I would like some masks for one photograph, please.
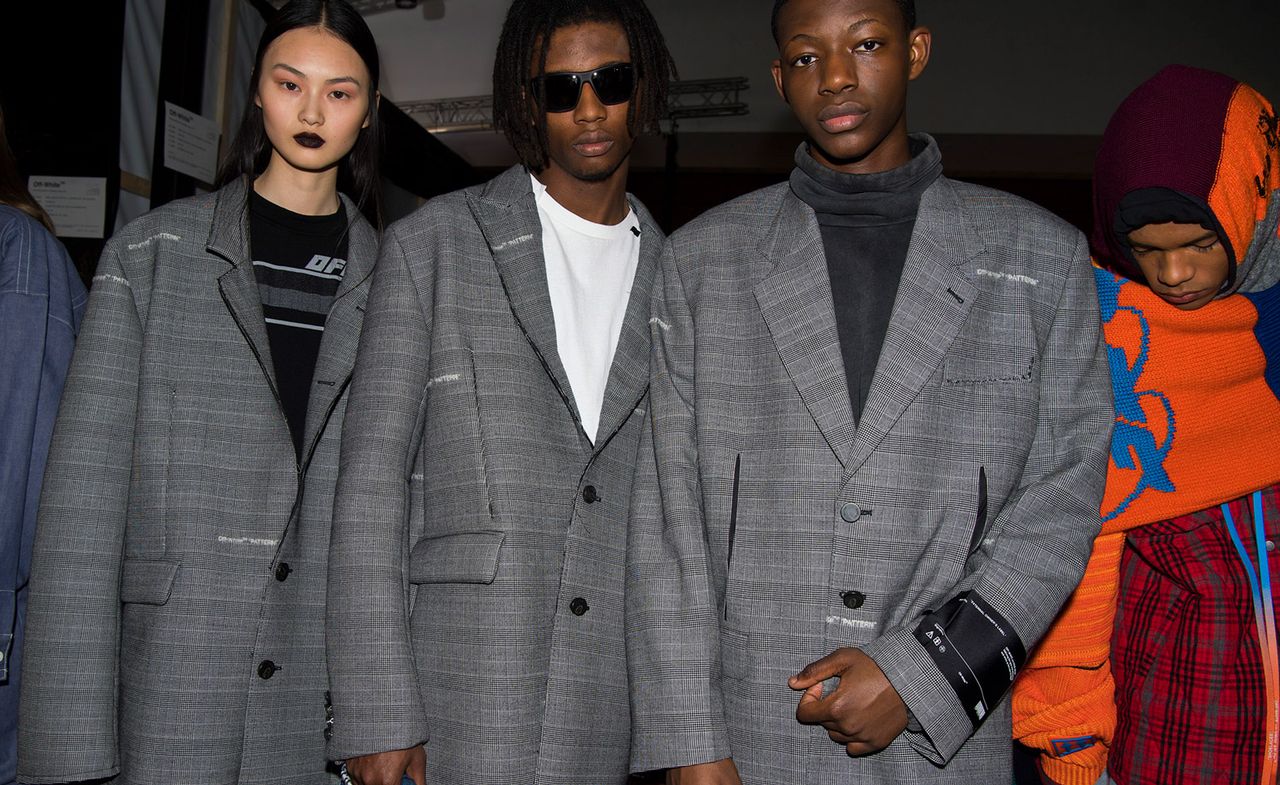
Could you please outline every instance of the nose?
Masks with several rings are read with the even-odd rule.
[[[607,115],[607,110],[604,104],[600,102],[591,83],[583,84],[574,113],[575,122],[587,124],[604,120]]]
[[[837,55],[827,58],[823,62],[822,78],[820,87],[820,91],[827,94],[834,94],[848,90],[856,89],[859,84],[856,65],[852,57],[842,57]]]
[[[315,126],[323,125],[324,121],[324,116],[322,106],[322,96],[313,93],[309,93],[303,102],[299,112],[299,120],[306,125]]]
[[[1195,266],[1183,250],[1165,252],[1161,257],[1157,274],[1160,283],[1169,288],[1175,288],[1187,282],[1193,278],[1195,273]]]

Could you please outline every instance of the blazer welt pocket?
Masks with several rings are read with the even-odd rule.
[[[490,584],[496,579],[500,549],[506,535],[500,531],[477,531],[448,534],[424,539],[414,546],[410,558],[409,581],[414,584],[454,583]]]
[[[977,552],[982,543],[984,535],[986,531],[988,506],[987,480],[985,471],[985,467],[980,467],[979,472],[977,490],[977,511],[975,523],[970,542],[968,552],[970,556]]]
[[[169,601],[180,566],[180,562],[165,560],[137,559],[124,559],[122,565],[120,599],[121,603],[133,603],[155,605],[164,605]]]
[[[1012,348],[999,357],[954,357],[949,355],[944,361],[943,378],[945,385],[974,385],[1028,383],[1034,381],[1036,358],[1030,351],[1022,352]]]

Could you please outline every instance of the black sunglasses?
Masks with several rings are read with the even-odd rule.
[[[545,111],[553,113],[567,112],[575,109],[579,101],[583,83],[590,83],[599,102],[605,105],[616,105],[628,101],[632,96],[635,84],[633,67],[631,63],[620,63],[589,71],[549,73],[533,80],[534,95],[538,96]]]

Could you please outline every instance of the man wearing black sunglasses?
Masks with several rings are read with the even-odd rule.
[[[646,403],[649,362],[648,301],[664,238],[644,207],[624,190],[634,136],[657,127],[673,67],[661,35],[642,0],[514,0],[503,27],[494,74],[494,120],[514,146],[521,163],[484,185],[435,199],[387,231],[370,296],[344,433],[343,473],[335,506],[327,635],[333,706],[331,756],[344,760],[356,785],[398,785],[406,774],[416,783],[622,785],[628,776],[631,738],[623,611],[629,498]]]

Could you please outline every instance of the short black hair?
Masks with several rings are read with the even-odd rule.
[[[913,30],[917,25],[917,18],[914,0],[895,0],[903,16],[908,31]],[[771,30],[775,43],[779,43],[778,38],[778,18],[782,9],[789,0],[775,0],[771,16]]]
[[[552,34],[561,28],[589,22],[614,23],[626,32],[636,79],[636,90],[628,109],[628,127],[633,136],[657,130],[661,119],[666,116],[668,84],[676,75],[675,66],[658,25],[642,0],[514,0],[507,13],[498,43],[493,76],[493,115],[495,127],[504,132],[522,163],[535,172],[541,172],[548,164],[545,112],[537,110],[528,90],[531,66],[539,74],[544,73]]]

